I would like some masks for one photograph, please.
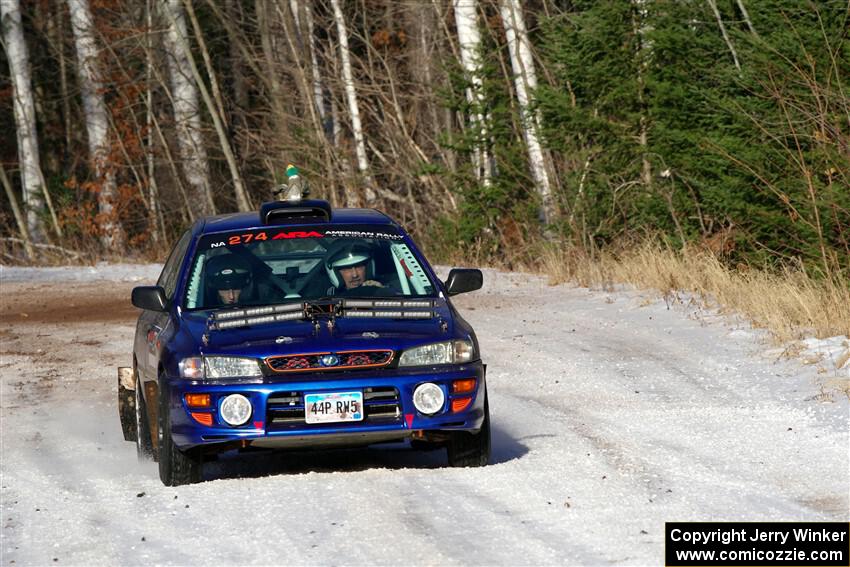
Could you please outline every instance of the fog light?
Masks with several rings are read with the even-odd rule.
[[[223,420],[230,425],[235,426],[242,425],[248,421],[252,412],[252,407],[250,401],[244,396],[240,394],[233,394],[226,397],[222,402],[220,408],[220,413]]]
[[[425,383],[420,385],[415,389],[413,397],[414,405],[419,412],[428,415],[434,414],[441,410],[445,401],[445,395],[442,389],[434,383]]]

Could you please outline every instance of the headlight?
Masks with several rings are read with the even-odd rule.
[[[184,359],[179,363],[180,373],[183,378],[194,379],[214,379],[263,376],[257,360],[252,358],[221,356],[210,356],[208,357],[193,357]]]
[[[257,359],[235,357],[215,356],[205,357],[206,377],[214,379],[219,378],[246,377],[254,377],[262,375]]]
[[[457,364],[469,362],[474,358],[474,350],[473,343],[469,340],[454,340],[424,345],[406,350],[402,354],[399,360],[399,366],[422,366],[440,364]]]

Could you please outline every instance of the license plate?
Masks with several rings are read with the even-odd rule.
[[[363,393],[358,391],[350,392],[318,393],[309,393],[305,395],[305,413],[306,423],[311,424],[338,422],[363,421]]]

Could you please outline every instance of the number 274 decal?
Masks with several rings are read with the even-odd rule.
[[[265,241],[270,239],[266,232],[259,232],[257,233],[248,233],[240,235],[233,235],[228,238],[228,245],[233,245],[246,244],[255,241]],[[274,235],[271,240],[298,238],[322,238],[324,235],[315,231],[294,231],[290,232],[280,232]]]

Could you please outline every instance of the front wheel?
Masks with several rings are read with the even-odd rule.
[[[170,412],[168,400],[168,391],[162,379],[159,384],[158,444],[159,460],[159,473],[161,481],[167,486],[176,486],[195,483],[201,481],[202,464],[200,455],[184,452],[174,444],[171,433]]]
[[[475,467],[484,466],[489,462],[491,451],[491,440],[489,406],[485,391],[484,420],[480,429],[476,434],[462,431],[454,432],[447,446],[448,461],[449,467]]]

